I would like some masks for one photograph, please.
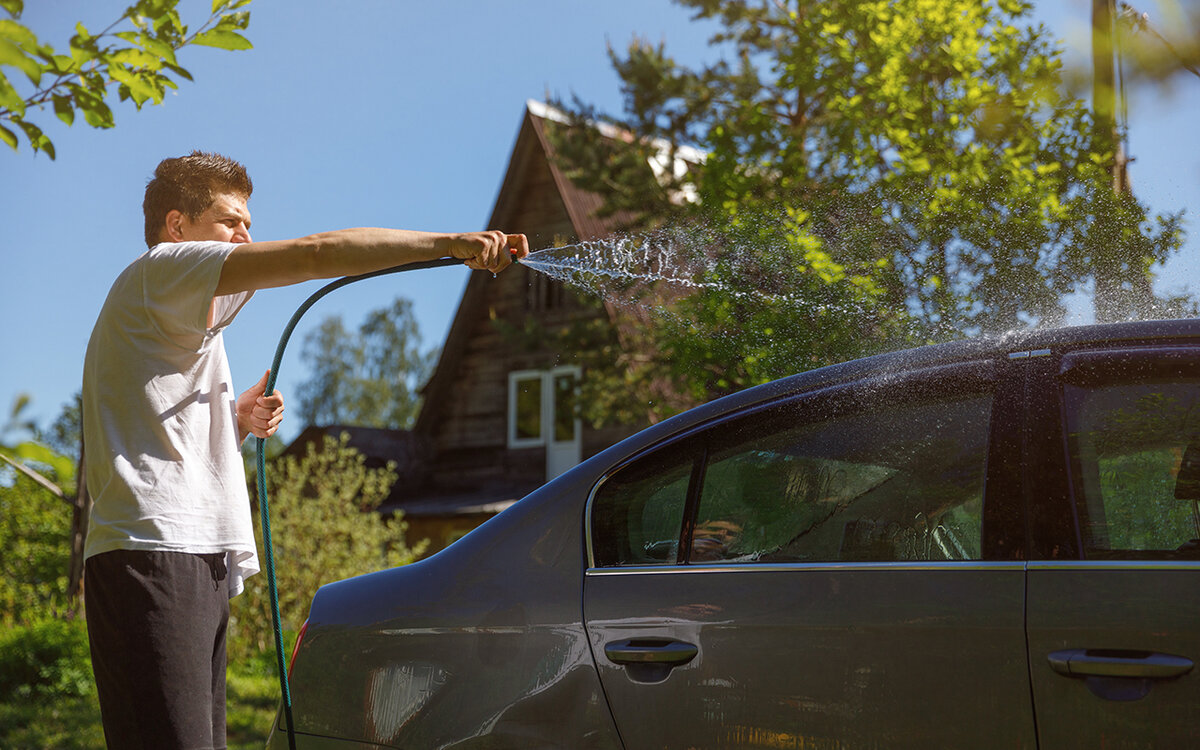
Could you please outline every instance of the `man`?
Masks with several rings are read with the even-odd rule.
[[[469,268],[497,272],[529,253],[525,236],[495,232],[444,234],[373,228],[346,229],[290,240],[251,242],[248,207],[252,184],[242,165],[218,154],[197,153],[161,162],[146,189],[144,205],[146,243],[150,248],[117,278],[100,313],[85,355],[83,401],[87,483],[94,500],[85,553],[85,595],[89,635],[106,739],[110,748],[225,748],[225,635],[229,599],[241,592],[244,579],[259,570],[239,446],[249,433],[265,439],[276,431],[283,413],[283,396],[265,393],[267,376],[235,399],[221,334],[256,290],[324,278],[353,275],[444,256],[462,258]]]

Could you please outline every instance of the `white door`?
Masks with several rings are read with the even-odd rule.
[[[581,459],[581,427],[575,406],[580,370],[576,367],[559,367],[546,374],[547,381],[543,389],[547,441],[546,448],[546,481],[551,480],[578,464]]]
[[[509,417],[508,448],[528,448],[544,446],[546,454],[546,481],[553,479],[579,463],[581,459],[581,426],[575,407],[576,394],[581,373],[580,368],[568,366],[545,371],[522,371],[509,373]]]

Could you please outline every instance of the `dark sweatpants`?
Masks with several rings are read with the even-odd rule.
[[[197,555],[180,553],[117,550],[93,556],[85,564],[85,605],[91,652],[106,740],[110,750],[129,748],[206,750],[226,747],[225,725],[226,629],[229,614],[227,573],[224,554]]]

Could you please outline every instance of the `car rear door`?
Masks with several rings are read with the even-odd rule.
[[[607,698],[626,748],[1035,747],[1024,631],[1024,571],[1017,462],[1020,388],[990,363],[973,363],[825,389],[746,415],[736,415],[627,462],[596,487],[589,506],[589,566],[584,583],[584,619]]]
[[[1040,749],[1200,747],[1200,677],[1193,665],[1200,656],[1200,475],[1200,346],[1133,345],[1080,351],[1046,357],[1030,369],[1034,421],[1027,440],[1038,481],[1030,484],[1034,526],[1028,577],[1028,631],[1031,675]]]

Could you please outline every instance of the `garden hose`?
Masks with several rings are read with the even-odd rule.
[[[283,644],[278,594],[273,555],[268,498],[265,482],[265,439],[257,437],[257,485],[263,540],[263,547],[273,621],[277,663],[289,746],[290,750],[295,750],[295,736],[290,692]],[[295,312],[282,333],[274,356],[265,390],[267,394],[274,392],[281,360],[288,341],[299,320],[316,302],[327,294],[348,284],[384,275],[414,270],[464,264],[464,258],[442,258],[436,260],[417,262],[364,274],[340,278],[324,286],[308,298]]]

